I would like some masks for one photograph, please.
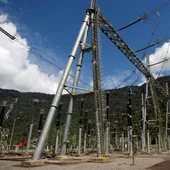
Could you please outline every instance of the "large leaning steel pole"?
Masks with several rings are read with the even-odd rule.
[[[50,129],[54,116],[60,100],[63,90],[64,86],[66,82],[70,71],[74,60],[79,46],[81,40],[86,27],[87,27],[89,21],[90,15],[89,17],[89,13],[87,10],[85,18],[83,22],[77,37],[76,41],[74,45],[71,53],[68,60],[67,64],[63,73],[59,84],[54,98],[52,104],[51,104],[49,112],[43,128],[42,132],[40,136],[40,138],[38,142],[38,145],[35,151],[33,156],[33,160],[37,160],[41,158],[40,157],[43,151],[46,139]]]
[[[69,105],[68,110],[66,121],[66,124],[63,137],[62,145],[61,149],[61,153],[59,154],[64,155],[66,154],[66,150],[68,138],[69,131],[70,127],[71,119],[73,111],[73,101],[74,103],[73,96],[71,96],[75,94],[77,89],[75,88],[73,88],[70,97]],[[78,85],[79,80],[82,66],[84,54],[83,50],[85,47],[85,45],[87,38],[89,28],[88,24],[89,24],[88,22],[85,28],[84,35],[81,45],[81,50],[79,56],[79,58],[77,64],[75,76],[73,84],[74,87],[77,87]]]
[[[66,150],[68,138],[69,131],[70,127],[71,119],[73,111],[73,96],[70,96],[69,106],[68,108],[68,112],[66,120],[66,124],[63,137],[61,151],[60,155],[64,155],[66,154]],[[73,84],[74,87],[77,87],[80,75],[83,59],[83,57],[84,53],[82,49],[81,51],[79,57],[78,64],[77,62],[77,67],[75,75],[75,78]],[[87,37],[89,26],[88,27],[89,22],[88,21],[84,32],[84,36],[82,42],[81,49],[85,48],[85,44],[87,39]],[[96,3],[96,0],[91,0],[91,3],[90,8],[94,8]],[[72,90],[72,94],[75,94],[76,92],[76,88],[73,88]]]

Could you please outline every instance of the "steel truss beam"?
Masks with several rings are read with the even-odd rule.
[[[153,83],[153,85],[157,91],[161,94],[163,98],[167,100],[169,97],[166,92],[165,90],[160,84],[153,76],[148,70],[143,63],[137,56],[134,52],[129,46],[121,37],[116,31],[110,23],[104,17],[100,12],[99,15],[99,26],[101,30],[116,46],[130,61],[136,68],[148,78],[152,79]]]

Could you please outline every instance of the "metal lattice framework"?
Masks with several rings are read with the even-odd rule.
[[[129,46],[121,37],[116,31],[110,23],[105,19],[101,13],[99,13],[99,26],[101,30],[116,46],[130,61],[138,70],[146,76],[146,78],[151,78],[153,83],[153,85],[157,91],[161,94],[163,98],[167,100],[169,97],[164,89],[160,84],[153,76],[148,70],[143,63],[137,56]]]
[[[9,133],[9,129],[0,127],[0,151],[2,152],[7,149],[7,142]]]
[[[105,106],[104,105],[105,96],[103,95],[102,82],[102,74],[101,61],[100,42],[100,30],[98,26],[99,24],[99,18],[98,20],[99,14],[98,16],[99,10],[96,10],[92,26],[92,38],[93,42],[92,44],[93,52],[92,50],[93,60],[93,79],[94,85],[93,90],[94,88],[95,102],[95,112],[96,120],[97,138],[97,145],[99,146],[97,151],[98,156],[100,156],[104,154],[104,147],[103,149],[104,143],[104,135],[103,137],[104,132],[103,125],[104,109]]]

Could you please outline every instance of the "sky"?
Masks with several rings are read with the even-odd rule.
[[[22,44],[21,45],[11,40],[0,32],[0,88],[18,90],[24,92],[38,92],[54,94],[56,90],[62,74],[63,72],[55,67],[44,61],[34,53],[31,51],[33,50],[62,68],[65,68],[68,58],[85,15],[85,11],[89,8],[90,0],[83,1],[77,0],[70,1],[66,0],[50,0],[46,1],[42,0],[0,0],[0,26],[6,30],[11,34],[17,37]],[[151,38],[151,42],[158,40],[163,40],[163,42],[157,46],[150,48],[147,52],[150,56],[150,63],[152,64],[161,61],[165,58],[170,58],[170,44],[168,39],[170,36],[170,23],[169,19],[170,13],[170,6],[167,7],[159,11],[159,15],[155,11],[153,16],[148,20],[144,22],[141,22],[118,33],[122,36],[122,37],[130,46],[134,51],[146,46]],[[103,89],[110,89],[132,84],[137,85],[144,83],[145,79],[139,72],[133,75],[126,83],[122,83],[125,78],[134,70],[134,67],[126,57],[101,33],[101,47],[103,75]],[[141,15],[147,12],[150,14],[156,8],[168,0],[147,0],[139,1],[133,0],[129,1],[121,0],[117,1],[109,0],[98,0],[97,5],[103,14],[112,24],[116,30],[125,25],[135,20]],[[92,85],[92,62],[91,54],[85,54],[81,76],[81,80],[87,84]],[[150,68],[155,77],[160,76],[169,75],[170,67],[170,62],[160,64]],[[137,53],[138,57],[145,63],[144,52]],[[77,59],[75,61],[70,74],[74,74]],[[79,87],[91,88],[80,82]],[[72,84],[73,78],[69,77],[67,84]],[[89,34],[87,45],[91,43]]]

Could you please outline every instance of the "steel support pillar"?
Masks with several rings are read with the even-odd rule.
[[[122,133],[122,138],[121,142],[122,146],[122,152],[126,151],[125,150],[125,146],[124,137],[124,133]]]
[[[166,119],[165,132],[166,148],[169,150],[169,142],[168,129],[168,125],[169,113],[170,115],[169,110],[169,100],[167,100],[166,107]],[[168,83],[166,83],[166,87],[167,95],[169,95],[169,92]]]
[[[148,129],[147,132],[147,151],[150,155],[150,134]]]
[[[80,127],[79,130],[79,135],[78,148],[78,155],[82,154],[81,153],[81,149],[82,137],[82,127]]]
[[[86,15],[81,27],[75,43],[73,47],[72,51],[70,55],[66,66],[60,81],[57,89],[56,94],[54,98],[51,106],[46,120],[41,134],[38,143],[38,145],[35,151],[33,156],[33,160],[37,160],[40,159],[41,154],[43,150],[47,136],[49,132],[53,119],[57,108],[63,91],[65,83],[66,83],[70,71],[74,60],[79,46],[81,40],[85,30],[88,25],[89,20],[90,16],[89,12],[87,11]]]
[[[110,109],[109,102],[110,96],[109,92],[107,92],[106,97],[106,126],[105,135],[106,133],[105,138],[105,154],[108,155],[109,155],[109,115]]]
[[[105,139],[105,154],[108,155],[109,155],[109,126],[107,125],[106,129],[106,133],[104,134],[106,134]],[[108,124],[108,122],[106,123]]]
[[[73,102],[74,104],[73,96],[70,96],[69,106],[68,108],[68,112],[66,120],[66,124],[63,137],[62,145],[61,149],[61,153],[59,154],[64,155],[66,154],[66,149],[68,137],[69,129],[70,129],[71,119],[73,111]],[[87,38],[89,26],[88,27],[89,21],[87,21],[86,26],[84,29],[84,35],[81,46],[82,49],[80,53],[78,61],[76,70],[75,77],[73,84],[74,87],[77,87],[78,85],[80,75],[83,61],[83,54],[84,56],[83,48],[85,48],[85,45]],[[72,89],[72,93],[73,95],[75,94],[77,89],[75,88]]]
[[[145,112],[146,114],[145,109],[145,103],[144,105],[145,101],[144,96],[142,92],[142,151],[146,150],[145,149],[145,148],[146,143],[145,145],[146,138],[145,140],[145,135],[146,125],[145,127],[146,120],[146,116]]]
[[[28,141],[27,145],[26,152],[29,152],[31,141],[32,134],[33,128],[33,123],[31,123],[30,126],[28,137]]]
[[[161,136],[162,135],[158,134],[158,151],[161,152]]]
[[[56,137],[55,146],[55,154],[58,154],[59,144],[59,135],[60,131],[61,130],[57,129]]]
[[[84,136],[84,153],[86,153],[87,149],[87,133],[85,131]]]
[[[131,157],[133,154],[133,145],[132,141],[133,143],[133,137],[132,139],[133,135],[132,122],[132,90],[129,86],[128,95],[128,102],[127,106],[128,106],[127,110],[128,114],[128,146],[129,150],[128,148],[129,154]]]
[[[118,136],[116,131],[115,136],[115,146],[117,150],[118,148]]]
[[[129,155],[132,156],[133,156],[133,145],[132,141],[133,143],[132,139],[133,141],[132,134],[132,127],[130,127],[129,134],[130,141],[128,142],[130,142],[129,145]]]
[[[8,150],[10,151],[10,150],[12,143],[14,131],[17,118],[15,118],[14,121],[11,134],[9,146]]]

